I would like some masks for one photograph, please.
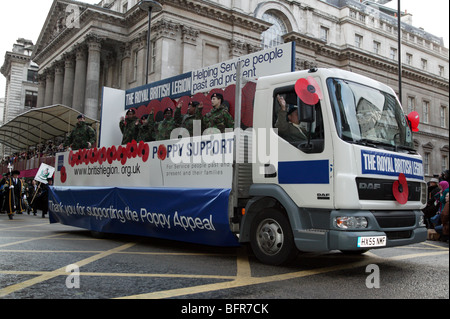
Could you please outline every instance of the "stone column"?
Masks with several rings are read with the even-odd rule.
[[[85,115],[90,118],[94,119],[98,119],[98,115],[100,80],[101,44],[101,40],[94,37],[90,37],[88,41],[88,63],[86,81],[85,109]]]
[[[65,69],[64,78],[63,95],[62,104],[66,106],[72,106],[74,93],[74,89],[75,69],[75,65],[74,60],[72,55],[69,55],[65,56]]]
[[[53,99],[52,104],[54,105],[58,104],[62,104],[64,75],[64,70],[61,64],[59,63],[58,63],[55,68],[55,77],[54,86]]]
[[[124,44],[121,48],[121,55],[122,57],[121,70],[120,89],[125,90],[129,89],[129,88],[128,84],[130,80],[130,75],[129,77],[130,72],[131,54],[131,44],[127,43],[128,44]]]
[[[86,71],[87,65],[85,48],[86,47],[82,46],[77,49],[76,54],[76,58],[75,75],[73,93],[73,98],[72,107],[76,110],[80,112],[84,112],[84,105],[86,82]]]
[[[52,70],[48,70],[46,73],[46,88],[45,93],[44,106],[48,106],[52,105],[53,101],[54,85],[54,73],[53,68]]]
[[[197,39],[200,32],[193,28],[185,26],[181,26],[182,42],[182,54],[181,52],[182,60],[182,73],[184,73],[196,69],[197,61],[192,57],[196,57],[197,43]]]
[[[40,74],[38,77],[38,93],[37,104],[37,108],[40,108],[45,106],[45,100],[46,86],[45,76]]]

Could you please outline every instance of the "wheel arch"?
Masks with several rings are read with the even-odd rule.
[[[275,208],[285,213],[290,223],[293,232],[294,234],[296,229],[303,229],[305,225],[304,224],[309,222],[302,220],[299,208],[287,194],[279,185],[271,184],[265,185],[252,185],[250,189],[250,194],[253,198],[246,204],[246,212],[242,220],[239,239],[242,243],[250,241],[250,231],[252,222],[257,214],[267,208]]]

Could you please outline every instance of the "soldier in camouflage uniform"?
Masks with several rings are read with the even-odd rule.
[[[181,112],[182,102],[179,103],[175,112],[175,116],[174,116],[177,126],[181,128],[185,128],[189,133],[192,138],[194,135],[194,121],[197,120],[201,121],[202,117],[203,104],[198,102],[193,101],[189,103],[188,109],[188,113],[182,116]]]
[[[131,109],[127,111],[125,120],[123,117],[120,120],[119,126],[122,133],[123,134],[122,145],[125,145],[135,140],[137,141],[139,130],[139,121],[135,114],[134,110]]]
[[[210,113],[207,114],[203,117],[202,122],[203,125],[206,130],[207,131],[203,133],[210,134],[219,132],[224,133],[226,128],[234,128],[234,121],[232,117],[227,110],[223,104],[224,98],[223,100],[223,95],[218,93],[214,93],[211,98],[213,108]]]
[[[155,140],[154,128],[153,125],[149,125],[149,120],[148,122],[149,115],[143,115],[141,118],[142,124],[139,125],[139,130],[137,142],[142,141],[146,142],[150,142]],[[153,113],[152,116],[153,118]]]
[[[168,108],[164,110],[164,117],[163,121],[159,122],[159,124],[155,122],[153,114],[155,112],[152,110],[149,116],[149,127],[153,128],[157,125],[156,135],[155,136],[157,141],[165,140],[169,140],[172,130],[174,130],[177,126],[173,117],[173,110],[170,108]]]
[[[95,144],[96,140],[96,134],[94,129],[90,125],[85,122],[85,116],[80,114],[77,118],[78,122],[75,127],[65,141],[64,144],[65,147],[71,146],[69,147],[73,150],[84,149],[89,149]]]

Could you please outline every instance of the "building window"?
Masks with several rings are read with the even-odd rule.
[[[413,97],[408,96],[407,99],[407,113],[409,114],[411,112],[415,110],[415,98]]]
[[[156,66],[156,41],[152,41],[151,44],[151,59],[150,72],[155,72]]]
[[[122,13],[126,13],[128,10],[128,2],[125,2],[122,6]]]
[[[30,82],[34,83],[38,83],[38,71],[34,70],[28,69],[27,76],[27,81]]]
[[[413,55],[409,53],[407,53],[406,56],[406,63],[411,66],[412,66],[413,60]]]
[[[381,43],[376,41],[373,41],[373,52],[376,54],[380,54],[380,51]]]
[[[284,22],[277,16],[271,13],[266,13],[262,16],[262,20],[263,20],[272,24],[272,27],[262,33],[261,37],[262,47],[265,48],[275,47],[276,46],[284,43],[282,36],[287,33],[287,28]]]
[[[320,39],[323,41],[328,42],[329,30],[328,28],[321,26],[320,29]]]
[[[447,119],[448,114],[447,111],[447,107],[445,105],[441,105],[440,112],[440,127],[445,128],[447,128],[448,118]]]
[[[445,75],[445,70],[444,66],[440,65],[439,66],[439,76],[444,77]]]
[[[363,36],[356,34],[355,35],[355,46],[358,48],[362,48]]]
[[[428,101],[423,101],[422,119],[422,122],[425,123],[429,123],[429,118],[430,102]]]
[[[28,91],[29,90],[25,91],[25,107],[34,108],[36,108],[37,104],[37,102],[38,92]]]
[[[390,49],[390,59],[395,60],[397,60],[397,49],[392,47]]]
[[[427,60],[425,59],[421,59],[421,66],[422,70],[427,70]]]
[[[138,66],[139,62],[138,59],[138,52],[137,50],[133,52],[133,81],[135,81],[137,80]]]
[[[424,154],[423,160],[423,164],[424,174],[425,176],[429,176],[430,175],[429,171],[430,172],[429,168],[430,162],[430,153],[426,152]]]
[[[447,169],[448,169],[448,156],[446,155],[442,155],[442,160],[441,169],[442,167],[441,171],[443,171]]]

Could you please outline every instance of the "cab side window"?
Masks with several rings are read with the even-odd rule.
[[[273,127],[278,130],[278,135],[305,153],[321,153],[324,148],[324,131],[322,114],[320,101],[315,105],[311,106],[304,103],[297,96],[294,85],[275,89],[273,97]]]

